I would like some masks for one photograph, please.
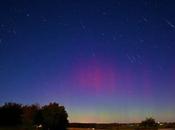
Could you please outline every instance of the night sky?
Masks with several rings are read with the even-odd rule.
[[[151,116],[158,121],[175,121],[175,55],[175,0],[0,0],[0,104],[7,102],[15,102],[25,104],[29,104],[38,103],[42,105],[51,102],[57,102],[64,105],[69,115],[69,122],[139,122],[147,117]]]

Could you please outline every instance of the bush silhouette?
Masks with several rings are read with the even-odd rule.
[[[139,126],[139,128],[147,129],[151,129],[149,128],[154,129],[158,129],[158,125],[155,121],[155,119],[151,118],[146,118],[146,120],[142,121]]]

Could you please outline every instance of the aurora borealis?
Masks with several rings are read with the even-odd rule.
[[[122,122],[139,122],[147,117],[153,116],[157,121],[175,121],[174,111],[175,113],[175,57],[175,1],[171,0],[72,0],[21,0],[17,1],[11,0],[2,0],[0,3],[0,103],[9,102],[16,102],[26,104],[38,103],[42,105],[51,102],[57,102],[64,106],[68,112],[70,122],[101,122],[105,123]]]

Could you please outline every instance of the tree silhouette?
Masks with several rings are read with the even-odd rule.
[[[22,116],[23,120],[23,124],[27,126],[30,126],[34,124],[34,122],[35,124],[34,119],[40,108],[38,104],[34,104],[30,105],[31,106],[27,105],[23,106],[22,110],[23,108],[23,115]]]
[[[67,121],[68,116],[67,112],[65,110],[64,106],[59,106],[59,104],[55,103],[51,103],[48,105],[46,105],[42,107],[42,114],[43,120],[42,124],[44,129],[55,130],[66,130],[66,129],[68,125],[68,119]]]
[[[33,124],[37,126],[38,126],[42,124],[43,124],[43,120],[42,111],[40,108],[35,114],[33,120]]]
[[[3,126],[11,126],[20,125],[22,122],[22,117],[21,117],[23,112],[22,109],[21,105],[20,104],[12,103],[5,103],[5,105],[1,106],[0,109],[0,125]]]
[[[22,106],[21,104],[13,103],[6,103],[2,106],[0,106],[0,126],[14,126],[21,125],[21,127],[30,128],[28,127],[33,127],[33,125],[42,126],[43,128],[43,130],[66,130],[66,129],[68,125],[68,115],[66,111],[65,110],[64,106],[60,106],[59,104],[55,103],[51,103],[40,108],[38,105],[30,105]]]

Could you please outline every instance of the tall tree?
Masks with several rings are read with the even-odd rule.
[[[66,129],[68,125],[68,115],[66,111],[65,110],[64,106],[60,106],[59,104],[55,103],[51,103],[48,105],[43,106],[42,111],[43,120],[43,124],[42,124],[45,129],[56,130],[66,130]]]

